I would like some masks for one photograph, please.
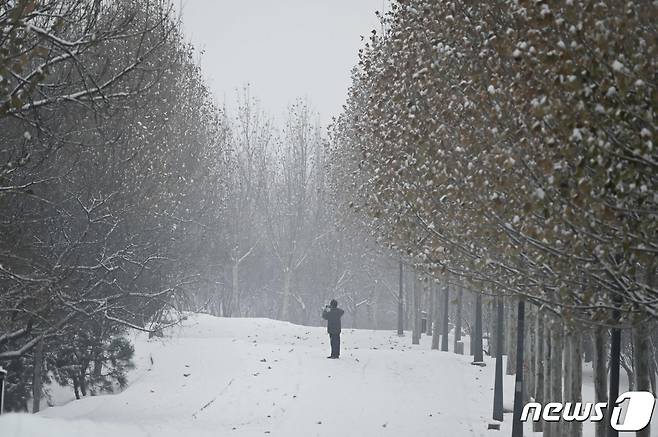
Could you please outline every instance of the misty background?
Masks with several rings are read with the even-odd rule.
[[[368,38],[371,31],[380,28],[380,22],[374,12],[386,10],[388,0],[336,0],[328,2],[321,0],[282,0],[278,1],[256,0],[235,1],[231,0],[182,0],[177,4],[185,33],[199,54],[200,64],[218,100],[232,108],[236,90],[248,84],[267,112],[281,120],[288,106],[300,97],[309,99],[314,110],[320,114],[320,121],[326,125],[332,117],[338,115],[346,99],[351,80],[350,73],[358,60],[358,50],[365,44],[361,37]]]

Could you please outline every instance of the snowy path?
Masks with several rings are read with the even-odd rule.
[[[343,353],[340,360],[327,360],[328,338],[323,328],[310,328],[264,319],[221,319],[198,314],[170,332],[168,338],[148,341],[142,335],[135,340],[137,366],[129,387],[121,394],[92,397],[42,411],[38,416],[6,415],[0,421],[0,435],[5,436],[141,436],[272,436],[295,437],[325,436],[366,437],[370,436],[415,437],[500,436],[509,434],[510,416],[506,415],[503,432],[487,431],[491,409],[494,365],[482,368],[470,365],[470,357],[429,350],[430,338],[423,336],[420,346],[410,346],[410,336],[400,338],[388,331],[344,330],[342,338]],[[511,378],[507,376],[505,404],[511,404]]]

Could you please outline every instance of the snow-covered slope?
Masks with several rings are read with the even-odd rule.
[[[390,331],[343,330],[341,360],[328,360],[328,338],[325,329],[299,326],[265,319],[225,319],[193,314],[182,326],[171,329],[165,339],[147,340],[143,335],[135,338],[137,368],[127,389],[120,394],[92,397],[44,410],[38,415],[5,415],[0,418],[0,436],[38,437],[141,436],[281,436],[286,437],[339,436],[350,437],[387,436],[440,437],[509,435],[511,416],[506,414],[502,432],[487,430],[492,406],[493,362],[483,368],[471,365],[471,357],[430,350],[430,338],[423,336],[420,346],[410,346],[410,335],[400,338]],[[507,376],[505,404],[511,404],[512,378]]]

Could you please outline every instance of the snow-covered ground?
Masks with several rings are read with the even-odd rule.
[[[389,331],[343,330],[341,360],[328,360],[328,337],[324,328],[305,327],[266,319],[226,319],[194,314],[181,326],[169,330],[166,338],[148,340],[142,335],[135,337],[136,365],[129,387],[120,394],[91,397],[46,409],[37,415],[9,414],[0,417],[0,436],[133,437],[277,436],[292,437],[328,436],[355,437],[381,436],[408,437],[510,436],[511,415],[507,413],[501,431],[487,431],[492,409],[494,363],[488,360],[486,367],[472,366],[470,357],[430,350],[430,338],[423,336],[420,346],[411,346],[410,335],[401,338]],[[511,406],[513,377],[506,377],[505,404]],[[589,397],[591,387],[585,386],[584,395]],[[589,423],[585,435],[591,434]]]

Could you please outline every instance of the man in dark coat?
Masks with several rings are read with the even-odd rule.
[[[340,354],[340,344],[341,322],[341,317],[345,314],[343,310],[337,307],[338,303],[334,298],[327,307],[326,306],[321,316],[327,321],[327,330],[330,336],[331,350],[331,355],[326,358],[334,359],[338,359]]]

